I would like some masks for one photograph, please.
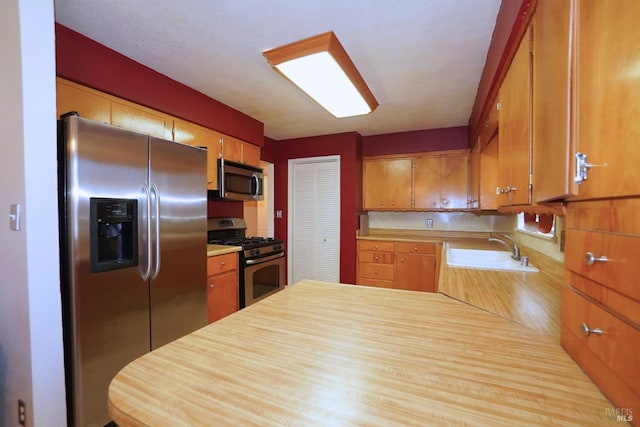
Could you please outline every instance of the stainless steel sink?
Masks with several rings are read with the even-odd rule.
[[[468,249],[462,249],[448,248],[446,253],[447,263],[450,267],[467,268],[491,270],[521,271],[524,272],[538,272],[539,269],[531,265],[522,266],[521,262],[512,259],[512,253],[507,251]]]

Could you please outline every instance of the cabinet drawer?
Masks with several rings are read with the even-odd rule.
[[[378,251],[382,251],[395,252],[395,242],[382,241],[362,240],[358,240],[358,249],[361,250]]]
[[[562,312],[563,323],[562,338],[563,345],[575,360],[589,358],[591,362],[580,367],[609,395],[610,384],[621,381],[636,395],[640,394],[640,365],[638,361],[638,355],[640,351],[640,330],[610,313],[578,293],[570,287],[565,287],[563,291]],[[608,380],[604,378],[605,384],[600,384],[597,379],[602,376],[600,371],[604,367],[619,378]],[[602,330],[601,334],[583,332],[585,327]],[[592,353],[585,356],[582,352]]]
[[[237,253],[230,253],[228,254],[218,255],[216,256],[208,257],[207,262],[207,275],[213,275],[232,270],[237,269],[238,262],[237,260],[238,256]]]
[[[364,278],[376,279],[381,280],[394,280],[394,275],[395,265],[384,264],[368,263],[359,262],[359,277]]]
[[[402,243],[397,243],[397,252],[402,253],[410,253],[423,254],[434,255],[436,252],[436,244],[430,243],[426,244],[422,243],[414,243],[404,242]]]
[[[393,264],[395,263],[395,254],[392,252],[363,251],[358,251],[358,261],[368,263]]]
[[[637,261],[640,256],[640,237],[572,229],[568,229],[566,240],[565,268],[615,290],[636,300],[640,301],[640,287],[637,283]]]

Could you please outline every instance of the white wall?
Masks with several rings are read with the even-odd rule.
[[[0,361],[0,426],[17,426],[17,400],[25,400],[27,407],[26,426],[66,426],[61,315],[58,266],[55,103],[55,60],[53,0],[4,0],[0,20],[0,51],[3,57],[0,72],[0,122],[2,130],[0,165]],[[9,230],[9,206],[14,203],[20,204],[23,210],[21,231]]]

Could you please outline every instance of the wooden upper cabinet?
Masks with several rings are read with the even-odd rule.
[[[539,0],[536,7],[534,31],[534,77],[533,136],[533,182],[536,203],[557,200],[576,193],[577,189],[570,178],[571,162],[567,160],[571,151],[570,126],[570,91],[571,71],[570,18],[572,11],[571,1]]]
[[[100,92],[57,77],[56,82],[56,101],[57,117],[72,111],[76,111],[81,117],[91,119],[105,123],[111,123],[111,100]]]
[[[468,194],[468,182],[469,156],[465,149],[464,153],[447,154],[427,157],[419,157],[414,159],[414,209],[434,209],[438,210],[457,209],[468,209],[469,205]]]
[[[363,208],[366,210],[394,210],[411,209],[412,205],[411,200],[412,176],[412,159],[406,158],[396,158],[392,159],[365,159],[363,163],[363,191],[364,195]]]
[[[173,135],[174,141],[194,146],[207,147],[207,189],[217,189],[218,179],[218,159],[220,156],[220,143],[222,135],[219,133],[195,124],[178,119],[174,119]]]
[[[239,163],[248,164],[254,166],[259,167],[260,163],[260,147],[230,136],[224,135],[222,141],[222,157],[227,160]]]
[[[640,144],[637,139],[640,134],[640,121],[637,116],[640,111],[640,24],[640,2],[633,0],[621,0],[616,2],[602,1],[576,1],[575,56],[575,68],[574,72],[575,98],[573,108],[576,152],[586,155],[586,162],[594,166],[586,169],[587,177],[579,186],[577,199],[584,199],[640,195]],[[575,162],[575,156],[568,161]]]
[[[480,177],[481,169],[480,170],[481,162],[481,139],[479,136],[470,153],[469,160],[469,184],[468,195],[469,203],[468,205],[469,209],[480,209],[480,193],[481,175]]]
[[[531,171],[531,126],[530,121],[532,92],[531,27],[523,37],[502,83],[499,93],[500,104],[499,121],[498,186],[502,192],[498,199],[499,206],[520,205],[531,204],[531,191],[530,187]]]
[[[498,150],[499,140],[498,133],[494,133],[490,140],[482,149],[480,153],[480,208],[484,210],[492,210],[497,209],[498,205],[496,190],[496,185],[498,181]]]
[[[153,136],[170,140],[172,139],[172,129],[173,119],[169,115],[123,100],[112,100],[111,105],[111,124]]]

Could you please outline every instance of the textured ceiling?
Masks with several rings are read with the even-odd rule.
[[[175,80],[203,93],[264,123],[265,135],[276,140],[351,131],[367,135],[467,125],[498,13],[501,0],[169,0],[55,0],[56,21]],[[380,103],[375,112],[366,116],[336,119],[274,71],[262,56],[262,51],[331,30],[335,32]]]

